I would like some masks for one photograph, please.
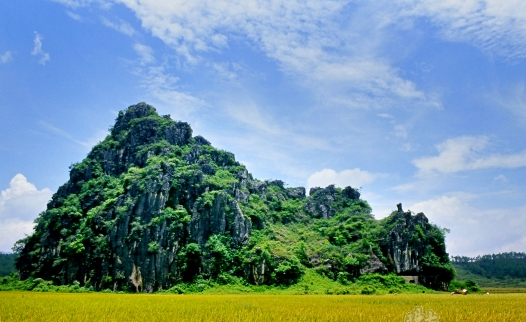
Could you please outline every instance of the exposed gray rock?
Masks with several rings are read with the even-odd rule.
[[[394,215],[393,221],[397,223],[391,230],[389,234],[389,238],[387,246],[387,253],[396,273],[399,274],[410,275],[421,272],[421,258],[425,253],[425,242],[418,237],[417,228],[418,225],[425,235],[427,231],[428,218],[422,213],[413,216],[410,212],[404,212],[401,203],[397,205],[398,210]]]
[[[234,218],[232,222],[232,227],[228,227],[230,228],[231,235],[236,244],[239,245],[245,244],[248,240],[250,236],[252,229],[252,225],[250,219],[245,218],[236,200],[233,200],[230,207],[232,208],[234,214]]]
[[[118,133],[124,129],[128,128],[131,120],[140,118],[148,116],[156,113],[156,109],[154,107],[143,102],[130,106],[124,113],[120,113],[112,130],[112,133]]]
[[[164,133],[164,137],[170,144],[177,145],[184,145],[188,143],[192,136],[192,130],[189,124],[185,122],[177,122],[170,125],[165,129]]]
[[[269,180],[271,181],[266,181],[267,185],[275,185],[281,188],[281,189],[285,189],[284,185],[285,183],[281,180]]]
[[[306,191],[304,187],[297,187],[293,188],[287,188],[286,191],[287,196],[288,196],[295,199],[304,199],[306,196]]]
[[[248,185],[247,185],[250,192],[256,194],[263,196],[265,196],[268,190],[267,184],[264,182],[256,180],[252,180],[248,182]]]
[[[196,143],[196,144],[201,145],[211,145],[211,142],[210,142],[203,137],[199,135],[197,136],[195,136],[194,139]]]
[[[370,254],[368,262],[366,266],[360,269],[360,274],[375,273],[385,274],[389,271],[385,265],[375,254]]]
[[[342,191],[342,195],[346,198],[355,200],[360,198],[360,192],[356,189],[353,188],[349,186],[346,186]]]
[[[202,152],[202,148],[199,146],[194,146],[189,153],[184,156],[184,160],[188,163],[190,164],[192,163],[196,163],[200,156]]]
[[[249,198],[250,194],[248,191],[244,191],[239,189],[235,189],[235,194],[234,194],[236,201],[241,202],[247,202]]]
[[[206,244],[210,235],[224,233],[226,228],[226,208],[228,200],[227,194],[223,192],[216,194],[216,195],[211,206],[203,203],[199,204],[195,203],[192,213],[192,217],[190,223],[190,232],[193,240],[202,247]]]
[[[310,191],[309,199],[303,209],[311,216],[315,218],[323,218],[327,219],[333,217],[336,212],[332,205],[336,200],[336,190],[333,184],[324,189],[320,188],[311,188]]]
[[[251,219],[245,218],[236,200],[230,200],[226,192],[217,193],[211,206],[201,203],[195,203],[191,220],[189,225],[192,240],[199,244],[202,248],[205,245],[211,235],[229,232],[236,244],[239,245],[245,244],[248,240],[252,229]]]
[[[247,170],[245,169],[244,169],[237,174],[236,177],[239,181],[239,187],[246,190],[248,182],[249,178],[249,174]]]
[[[157,138],[158,121],[153,119],[141,119],[132,127],[129,134],[128,139],[129,144],[127,145],[131,148],[134,148],[138,146],[154,142]]]
[[[259,247],[256,247],[255,252],[252,256],[252,260],[245,268],[245,275],[249,281],[257,285],[261,285],[265,283],[265,281],[269,279],[271,265],[267,261],[262,255],[264,251]]]
[[[216,171],[214,167],[209,164],[205,163],[201,165],[201,170],[204,174],[208,175],[212,175],[215,174]]]

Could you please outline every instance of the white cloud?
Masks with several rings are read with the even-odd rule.
[[[526,2],[519,0],[469,0],[465,1],[447,0],[400,0],[396,2],[402,10],[404,15],[429,18],[439,29],[443,37],[448,40],[469,43],[484,51],[504,56],[512,59],[526,57]]]
[[[335,103],[351,107],[383,108],[394,105],[396,100],[408,100],[414,103],[439,106],[441,102],[417,89],[414,83],[400,76],[398,69],[392,67],[388,61],[377,57],[377,47],[383,44],[379,39],[386,24],[381,19],[371,16],[367,23],[358,26],[338,23],[341,19],[363,19],[359,13],[350,18],[345,8],[349,1],[323,1],[273,0],[264,2],[237,0],[206,0],[187,2],[148,0],[119,0],[133,11],[142,22],[142,26],[171,47],[191,65],[201,61],[203,52],[219,52],[228,47],[229,41],[240,36],[247,38],[269,57],[276,60],[283,71],[301,83],[325,93],[324,102],[328,96]],[[102,20],[106,25],[119,30],[123,29],[121,25]]]
[[[12,61],[12,55],[10,51],[5,52],[3,55],[0,55],[0,63],[6,63]]]
[[[489,100],[497,104],[497,106],[501,107],[509,111],[513,115],[515,120],[522,122],[522,125],[526,125],[526,84],[521,82],[522,83],[510,84],[506,85],[504,90],[497,90],[489,96]]]
[[[82,21],[82,17],[78,14],[74,13],[70,11],[66,11],[66,14],[71,18],[75,20],[80,22]]]
[[[108,134],[108,130],[97,130],[93,136],[84,141],[79,140],[74,137],[70,134],[44,121],[40,121],[40,124],[49,131],[54,133],[71,141],[85,148],[86,149],[90,149],[105,138]]]
[[[447,228],[451,231],[446,237],[447,251],[452,255],[461,255],[472,256],[493,253],[515,251],[526,251],[526,241],[524,237],[523,228],[526,224],[526,206],[509,209],[480,209],[471,205],[475,200],[473,196],[453,195],[447,196],[445,195],[414,204],[409,208],[415,212],[424,212],[431,222]]]
[[[209,65],[216,71],[219,76],[230,81],[236,80],[239,75],[238,76],[238,72],[243,71],[244,71],[244,69],[240,64],[234,63],[213,63]]]
[[[50,0],[56,2],[72,7],[76,8],[77,7],[88,5],[94,2],[94,0]]]
[[[1,192],[0,201],[0,252],[10,252],[12,247],[16,241],[24,237],[24,234],[30,234],[34,225],[33,222],[39,213],[45,210],[46,206],[52,195],[52,192],[46,188],[39,190],[31,183],[27,181],[26,177],[21,174],[16,174],[10,182],[10,187]]]
[[[153,49],[150,47],[142,44],[136,43],[133,48],[139,56],[140,58],[140,64],[143,65],[151,64],[155,62],[155,58],[153,54]]]
[[[508,178],[502,174],[501,174],[497,176],[492,180],[496,181],[501,182],[508,182]]]
[[[407,135],[407,131],[405,127],[406,126],[404,126],[400,124],[396,124],[394,127],[394,132],[395,136],[403,139],[407,139],[408,133]]]
[[[486,169],[489,168],[517,168],[526,166],[526,151],[514,154],[505,155],[499,154],[483,154],[488,147],[489,139],[484,136],[464,136],[459,138],[449,139],[436,146],[439,153],[438,156],[417,159],[412,162],[419,170],[419,174],[423,174],[436,172],[443,173],[455,173],[460,171]]]
[[[348,169],[337,172],[332,169],[324,169],[310,175],[307,180],[307,188],[316,187],[325,187],[332,184],[338,187],[342,187],[351,186],[357,188],[375,181],[380,175],[371,173],[367,171],[357,168],[353,169]]]
[[[141,78],[140,86],[146,90],[151,100],[157,100],[170,107],[171,111],[176,113],[180,117],[188,117],[190,113],[200,110],[202,107],[207,106],[206,102],[198,98],[187,92],[182,92],[178,85],[179,78],[173,75],[169,64],[165,61],[161,64],[157,66],[153,49],[146,45],[137,43],[132,47],[139,57],[139,59],[133,62],[135,68],[134,73]]]
[[[106,10],[110,8],[111,8],[112,4],[114,1],[110,0],[51,0],[49,1],[57,2],[70,7],[75,8],[88,6],[92,4],[97,4],[101,9],[105,9]]]
[[[39,33],[35,31],[34,46],[33,50],[30,55],[36,56],[40,56],[39,64],[45,65],[46,62],[50,60],[50,55],[42,50],[42,42],[43,38]]]
[[[101,17],[101,21],[104,25],[117,31],[128,36],[132,36],[135,32],[134,28],[128,23],[119,18],[117,22],[113,22],[104,17]]]
[[[177,86],[179,78],[167,73],[165,66],[150,66],[138,72],[142,75],[142,82],[141,86],[146,89],[149,94],[154,98],[159,100],[177,109],[181,116],[197,110],[208,104],[206,102],[190,94],[180,91]]]

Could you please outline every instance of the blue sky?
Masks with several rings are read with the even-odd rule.
[[[311,0],[176,1],[156,0],[24,0],[0,2],[0,244],[0,251],[8,252],[15,241],[31,231],[33,221],[57,188],[68,180],[68,166],[83,159],[94,144],[103,139],[119,111],[142,100],[157,107],[158,112],[190,123],[194,131],[211,141],[214,146],[230,151],[259,179],[282,179],[292,186],[361,186],[362,196],[372,205],[375,218],[384,218],[402,201],[404,209],[425,213],[431,221],[452,231],[447,235],[448,252],[453,255],[475,255],[508,251],[526,251],[526,74],[526,4],[520,1],[478,0],[381,0],[377,1]]]

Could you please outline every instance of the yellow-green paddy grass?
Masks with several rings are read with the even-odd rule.
[[[340,295],[336,296],[324,295],[159,295],[103,294],[92,293],[86,294],[16,292],[0,292],[0,321],[133,321],[369,321],[404,321],[405,314],[411,311],[418,306],[422,306],[425,313],[429,308],[440,316],[440,322],[447,321],[471,322],[488,321],[526,321],[526,294],[462,295],[437,294],[405,295]]]

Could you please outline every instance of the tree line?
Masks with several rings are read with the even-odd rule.
[[[0,253],[0,276],[5,276],[10,274],[14,272],[16,272],[16,270],[14,262],[16,255],[14,254],[10,254]]]
[[[515,278],[526,278],[526,253],[518,252],[505,252],[507,253],[491,254],[473,257],[459,256],[452,256],[451,261],[455,266],[459,266],[474,274],[483,276],[489,278],[504,278],[508,277]]]

